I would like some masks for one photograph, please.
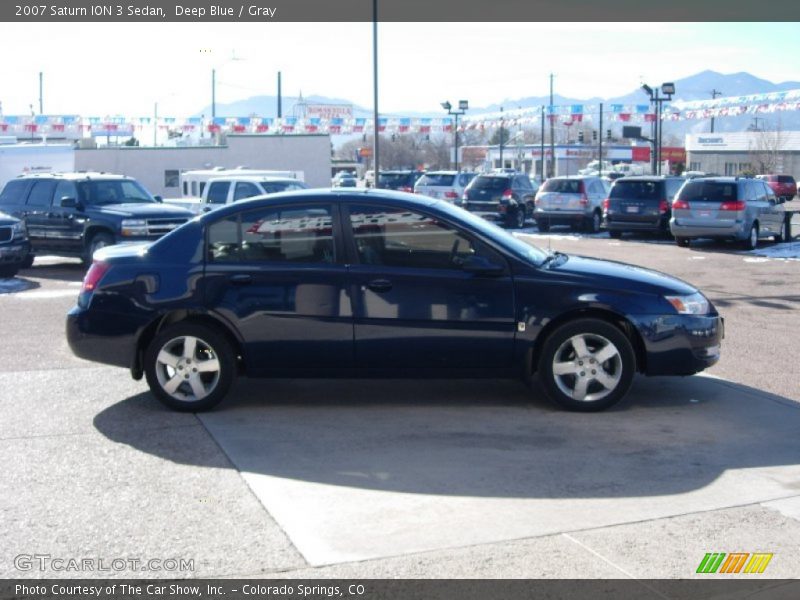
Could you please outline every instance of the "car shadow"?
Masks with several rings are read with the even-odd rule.
[[[32,267],[20,271],[20,276],[50,280],[76,282],[82,281],[87,271],[87,267],[80,263],[38,264],[34,263]]]
[[[40,283],[26,279],[23,275],[18,274],[17,276],[8,278],[0,278],[0,295],[7,294],[17,293],[34,289],[40,287]]]
[[[171,462],[219,469],[220,457],[194,452],[188,441],[199,420],[229,459],[230,467],[245,472],[329,485],[416,494],[517,498],[607,498],[673,495],[703,488],[729,470],[797,465],[800,461],[797,433],[800,429],[800,405],[790,400],[711,377],[697,376],[682,378],[637,378],[627,399],[612,410],[591,414],[570,413],[555,409],[520,383],[491,381],[303,380],[239,380],[218,410],[196,416],[171,414],[146,392],[113,404],[95,416],[94,427],[110,440]],[[796,494],[800,484],[789,477],[786,492]]]

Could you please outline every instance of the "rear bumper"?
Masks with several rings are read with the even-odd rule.
[[[718,315],[699,316],[689,315],[668,315],[664,316],[646,316],[630,317],[641,337],[646,354],[645,375],[690,375],[701,371],[715,364],[720,358],[721,343],[724,336],[724,319]]]
[[[612,216],[605,218],[603,225],[606,230],[613,231],[636,231],[661,232],[669,230],[669,224],[667,219],[661,219],[649,221],[629,221]]]
[[[744,222],[738,222],[728,226],[716,227],[693,225],[688,225],[674,218],[669,223],[671,233],[676,237],[689,238],[713,238],[742,240],[747,238],[748,232]]]
[[[73,353],[80,358],[100,363],[129,368],[133,363],[136,352],[136,343],[139,325],[124,315],[82,308],[75,306],[68,312],[66,323],[66,335],[68,344]]]
[[[536,208],[533,216],[536,221],[543,221],[553,225],[570,224],[585,221],[592,218],[592,213],[583,211],[550,211]]]

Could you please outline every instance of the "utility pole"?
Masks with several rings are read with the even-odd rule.
[[[281,77],[281,72],[278,70],[277,77],[277,118],[280,119],[282,118],[282,100]]]
[[[599,164],[598,173],[601,177],[603,173],[603,156],[602,151],[603,141],[603,103],[599,103],[599,121],[598,144],[598,156]]]
[[[711,89],[713,90],[710,92],[712,96],[712,100],[716,99],[716,97],[721,96],[722,92],[715,89]],[[710,128],[710,132],[713,133],[714,131],[714,127],[715,121],[713,115],[711,118]]]
[[[504,169],[503,158],[504,127],[503,106],[500,107],[501,117],[500,131],[499,148],[499,155],[500,169]]]
[[[373,83],[374,105],[374,129],[373,152],[374,187],[379,188],[379,117],[378,98],[378,5],[377,0],[373,0]]]
[[[157,141],[158,119],[158,102],[154,102],[154,110],[153,133],[153,147],[157,147]]]
[[[43,72],[39,71],[39,112],[41,116],[43,113]]]
[[[212,80],[211,84],[212,90],[212,96],[211,109],[212,113],[211,115],[213,124],[213,120],[216,116],[216,69],[212,69]]]
[[[543,185],[545,178],[545,150],[544,146],[545,132],[545,109],[543,105],[541,108],[541,130],[540,153],[541,158],[540,167],[540,185]]]
[[[550,177],[555,176],[555,171],[554,126],[555,119],[553,101],[554,101],[553,90],[554,73],[549,75],[550,81],[550,94],[549,98],[550,102],[550,108],[548,117],[550,120],[550,166],[548,173]]]

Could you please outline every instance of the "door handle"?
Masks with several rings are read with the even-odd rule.
[[[252,283],[252,279],[251,275],[245,274],[236,274],[238,275],[233,275],[229,278],[230,282],[236,285],[246,285]]]
[[[378,279],[370,281],[366,285],[366,287],[373,291],[378,293],[390,291],[392,289],[392,285],[391,281],[384,279]]]

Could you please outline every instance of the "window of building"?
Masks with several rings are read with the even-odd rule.
[[[693,171],[702,171],[702,167],[700,162],[698,161],[692,161],[694,162],[690,162],[688,170]]]
[[[179,170],[165,170],[164,175],[164,186],[167,188],[175,188],[179,187],[180,183]]]
[[[727,176],[733,176],[738,173],[737,168],[737,163],[726,162],[724,165],[724,174]]]

